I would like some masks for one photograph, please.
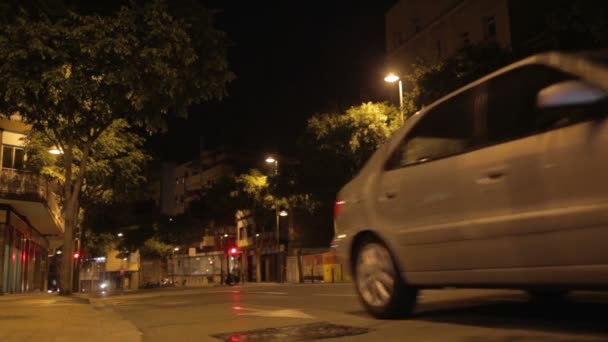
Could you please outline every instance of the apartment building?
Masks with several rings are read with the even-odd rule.
[[[520,0],[400,0],[385,13],[385,24],[387,59],[389,70],[399,75],[405,75],[410,72],[412,64],[422,61],[433,63],[449,57],[459,50],[469,45],[493,42],[522,56],[559,47],[557,39],[549,34],[545,16],[557,6],[551,1],[545,0],[526,1]]]
[[[24,147],[24,138],[30,127],[22,122],[18,115],[14,115],[9,118],[0,117],[0,247],[0,294],[40,291],[46,291],[51,258],[59,257],[51,252],[60,243],[64,228],[57,197],[58,189],[55,183],[43,176],[26,171],[27,157]]]

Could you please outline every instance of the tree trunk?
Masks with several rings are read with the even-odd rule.
[[[65,228],[64,236],[62,264],[60,276],[61,290],[60,294],[65,295],[72,295],[73,274],[74,264],[73,258],[74,250],[74,232],[77,222],[75,212],[77,210],[77,206],[71,201],[67,201],[66,205],[64,209],[64,230]]]

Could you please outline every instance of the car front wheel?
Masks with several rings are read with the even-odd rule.
[[[356,286],[359,296],[367,310],[375,317],[384,319],[402,317],[408,316],[413,311],[416,301],[418,292],[416,288],[407,285],[400,273],[388,248],[381,242],[374,239],[370,239],[361,244],[356,255],[355,274],[355,280]]]

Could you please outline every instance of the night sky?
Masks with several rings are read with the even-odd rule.
[[[275,151],[288,154],[294,151],[296,138],[304,132],[306,119],[315,113],[340,111],[365,101],[395,101],[398,92],[383,81],[385,71],[384,12],[396,1],[390,0],[347,1],[241,1],[213,0],[207,2],[209,7],[218,10],[216,26],[226,32],[231,42],[229,50],[229,64],[237,78],[228,87],[228,97],[222,101],[193,107],[189,120],[171,120],[168,133],[155,141],[162,144],[162,158],[182,161],[197,155],[200,137],[203,137],[205,147],[230,146],[260,151]]]

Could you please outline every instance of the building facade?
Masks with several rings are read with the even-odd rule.
[[[39,291],[44,291],[48,288],[49,267],[53,258],[59,258],[53,252],[60,242],[64,229],[57,197],[58,189],[56,184],[43,176],[26,171],[27,157],[24,147],[24,137],[30,127],[22,122],[18,116],[14,115],[9,119],[0,117],[0,248],[0,294]]]
[[[285,278],[285,245],[283,239],[277,239],[276,221],[283,230],[286,225],[286,219],[272,213],[268,213],[268,224],[258,227],[249,210],[242,210],[235,213],[234,225],[206,229],[199,244],[188,250],[181,250],[173,257],[168,269],[169,275],[184,279],[189,283],[210,282],[217,282],[229,272],[238,272],[244,281],[276,281]],[[221,149],[210,151],[203,151],[198,159],[170,167],[168,163],[164,168],[164,183],[161,187],[162,191],[163,214],[171,216],[183,214],[200,191],[222,177],[244,173],[253,168],[270,173],[275,171],[276,164],[269,164],[261,153],[250,152],[227,149]],[[233,256],[228,252],[235,247],[237,251]],[[214,264],[206,264],[210,257]]]
[[[551,14],[558,10],[559,4],[549,0],[524,1],[520,0],[436,0],[432,1],[416,0],[399,0],[385,14],[385,25],[387,60],[389,71],[402,76],[412,71],[412,65],[421,61],[428,63],[435,63],[451,56],[464,47],[482,43],[495,43],[503,48],[514,52],[515,56],[520,57],[543,51],[561,48],[560,39],[553,33],[547,22]]]
[[[233,175],[238,172],[243,172],[260,164],[260,159],[254,154],[236,150],[226,149],[220,149],[216,150],[206,150],[201,152],[199,157],[200,158],[176,165],[171,169],[164,170],[165,174],[170,174],[174,182],[174,186],[166,185],[162,188],[167,190],[163,196],[173,197],[173,206],[167,205],[164,214],[171,215],[183,214],[188,206],[196,197],[197,192],[201,191],[202,189],[221,177]]]
[[[386,41],[388,64],[392,72],[403,75],[411,71],[411,66],[421,60],[430,63],[437,62],[452,55],[457,51],[469,45],[480,43],[485,41],[498,43],[503,48],[511,48],[511,22],[509,14],[509,0],[437,0],[433,1],[415,0],[400,0],[385,14],[386,32]]]

